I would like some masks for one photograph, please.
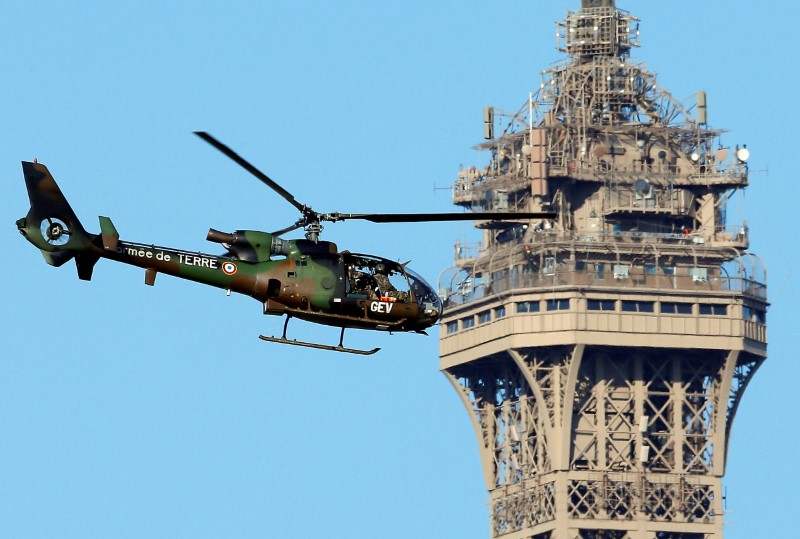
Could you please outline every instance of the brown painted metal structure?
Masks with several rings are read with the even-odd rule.
[[[733,419],[747,384],[766,357],[766,271],[759,258],[750,253],[747,223],[731,225],[724,218],[729,196],[748,185],[747,148],[723,148],[718,132],[707,125],[706,95],[698,92],[694,115],[661,87],[644,65],[631,61],[630,50],[638,45],[638,20],[609,1],[586,1],[558,25],[558,47],[569,59],[545,71],[541,88],[515,116],[488,109],[484,113],[487,141],[478,147],[491,155],[488,166],[463,168],[453,188],[454,204],[470,208],[558,212],[556,219],[531,222],[501,231],[485,229],[480,244],[456,243],[455,265],[442,274],[439,289],[445,300],[440,343],[441,367],[465,406],[475,430],[490,502],[491,537],[511,539],[721,539],[724,517],[722,482]]]

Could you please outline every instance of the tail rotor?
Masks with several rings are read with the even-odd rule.
[[[69,242],[70,236],[72,236],[73,232],[70,226],[62,220],[56,217],[47,217],[41,223],[40,229],[43,239],[50,245],[58,247],[65,245]]]

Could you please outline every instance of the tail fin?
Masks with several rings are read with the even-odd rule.
[[[77,256],[79,278],[87,280],[91,279],[91,271],[98,257],[90,251],[95,236],[86,232],[58,186],[45,165],[38,163],[22,162],[23,171],[31,207],[26,217],[19,219],[16,223],[20,233],[41,251],[47,263],[54,266],[60,266]]]

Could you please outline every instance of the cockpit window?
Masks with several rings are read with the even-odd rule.
[[[411,289],[417,301],[421,305],[428,304],[433,309],[440,313],[442,309],[441,300],[431,286],[420,276],[413,271],[405,267],[405,271],[411,284]]]
[[[376,257],[345,252],[343,256],[348,278],[346,286],[346,291],[349,296],[379,299],[386,301],[410,303],[414,299],[421,307],[440,313],[442,308],[440,299],[432,287],[420,275],[396,262]]]
[[[347,253],[344,257],[348,277],[347,288],[347,295],[378,299],[393,302],[403,302],[407,303],[411,302],[410,286],[403,269],[398,263],[391,261],[370,256]]]

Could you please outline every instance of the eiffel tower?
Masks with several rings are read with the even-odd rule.
[[[708,126],[707,95],[700,90],[690,106],[675,99],[645,66],[631,59],[631,50],[639,45],[639,20],[609,0],[586,0],[557,25],[557,49],[567,57],[544,71],[541,84],[516,113],[484,108],[484,142],[477,146],[489,163],[462,168],[453,187],[453,203],[474,212],[481,242],[455,244],[455,265],[441,274],[440,293],[445,299],[440,345],[441,368],[465,406],[475,431],[489,500],[492,539],[720,539],[723,535],[723,478],[733,419],[746,386],[766,357],[766,268],[750,251],[748,223],[727,223],[726,208],[731,196],[748,185],[748,149],[744,146],[723,146],[719,131]],[[481,221],[482,211],[554,211],[558,216],[550,221]]]

